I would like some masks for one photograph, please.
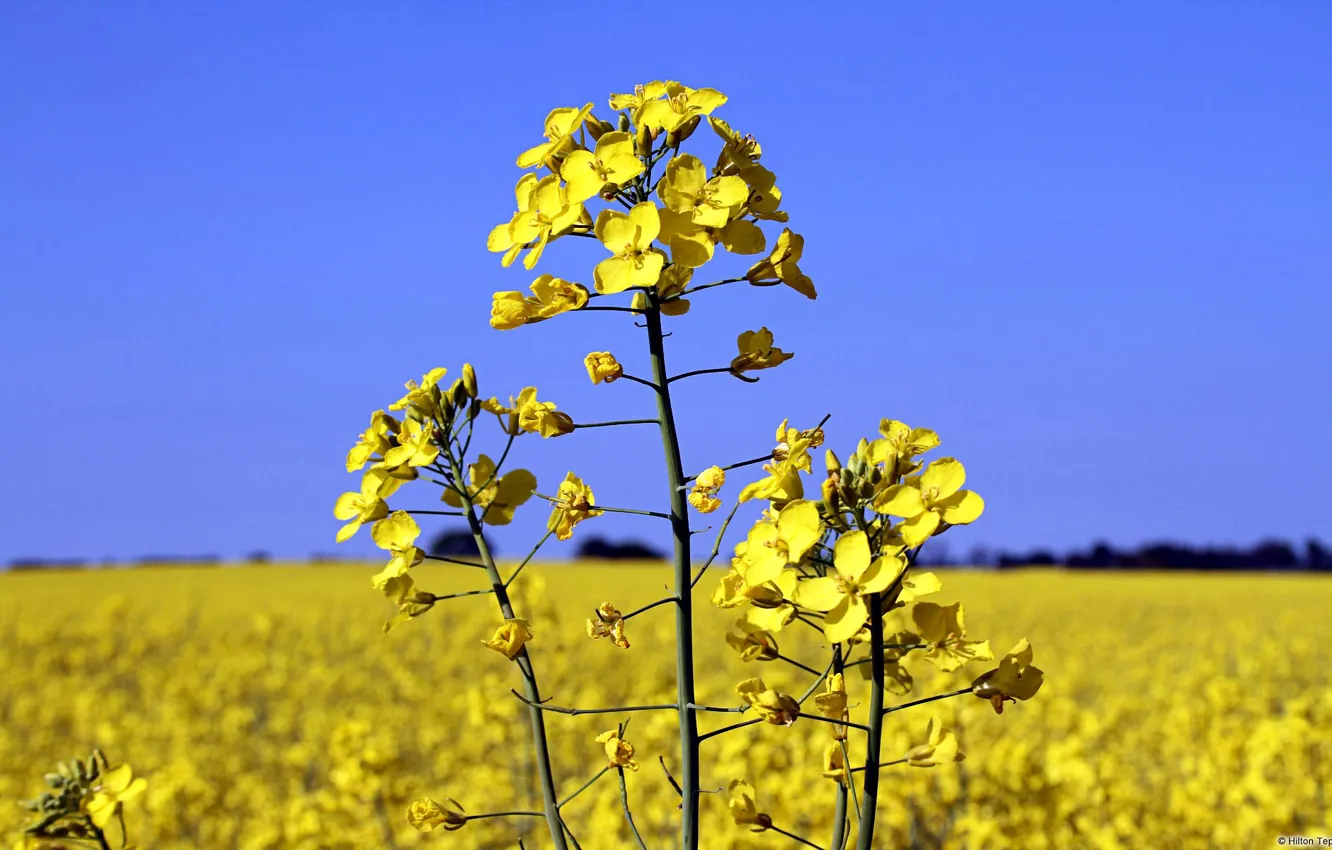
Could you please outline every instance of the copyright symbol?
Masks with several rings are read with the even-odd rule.
[[[1277,838],[1277,842],[1279,846],[1284,846],[1286,843],[1286,838],[1283,836]]]

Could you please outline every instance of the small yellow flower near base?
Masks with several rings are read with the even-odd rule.
[[[585,364],[589,377],[594,384],[611,383],[623,375],[623,367],[610,352],[591,352],[585,356]]]
[[[624,649],[630,648],[630,644],[625,634],[625,627],[623,617],[620,611],[610,603],[606,601],[596,609],[596,618],[587,618],[586,623],[586,632],[593,639],[609,638],[617,646]]]
[[[147,781],[141,777],[133,777],[132,770],[128,764],[121,764],[107,769],[90,789],[82,804],[83,809],[98,828],[105,828],[120,809],[123,803],[141,794],[147,788]]]
[[[927,743],[912,748],[906,753],[907,764],[917,767],[931,767],[941,764],[964,761],[966,755],[961,751],[953,730],[935,715],[929,720],[927,728]]]
[[[917,602],[912,609],[912,617],[922,642],[932,645],[926,652],[926,656],[941,672],[953,672],[969,661],[992,660],[993,655],[988,641],[967,639],[963,606],[961,602],[946,606],[924,602]]]
[[[634,760],[635,748],[628,742],[619,736],[619,730],[613,730],[602,733],[594,741],[602,744],[608,760],[608,768],[626,768],[637,771],[639,767],[638,763]]]
[[[1032,665],[1033,650],[1025,637],[1001,660],[997,669],[984,673],[973,682],[973,693],[977,696],[990,701],[997,714],[1002,714],[1004,701],[1027,700],[1034,696],[1043,683],[1043,671]]]
[[[761,678],[751,678],[740,683],[736,688],[737,694],[747,703],[754,708],[756,712],[762,719],[771,724],[790,727],[797,720],[800,712],[800,706],[793,697],[768,688]]]
[[[732,780],[728,786],[728,809],[736,825],[749,826],[752,832],[763,832],[772,827],[772,818],[765,813],[759,812],[756,804],[754,789],[749,783],[743,780]]]
[[[512,660],[522,651],[524,645],[533,639],[534,633],[529,622],[525,619],[514,618],[505,620],[504,624],[497,629],[493,638],[488,641],[483,641],[484,645],[499,652]]]
[[[710,513],[716,510],[721,504],[721,500],[717,498],[715,494],[725,483],[725,472],[720,467],[712,466],[700,473],[695,480],[695,485],[688,496],[689,503],[702,513]]]
[[[548,520],[548,530],[554,532],[558,540],[567,540],[571,538],[574,526],[583,520],[603,514],[594,508],[594,496],[592,490],[577,476],[573,472],[569,472],[556,493],[553,512]]]
[[[730,367],[732,373],[741,373],[771,368],[775,367],[792,358],[795,354],[786,352],[773,346],[773,335],[765,326],[758,331],[746,331],[741,333],[737,339],[737,344],[739,353],[733,360]]]
[[[421,832],[429,832],[439,827],[449,831],[460,829],[468,821],[463,808],[457,801],[451,798],[446,798],[450,806],[446,808],[428,797],[411,803],[407,810],[406,817],[409,824]]]
[[[844,724],[849,721],[848,703],[843,673],[833,673],[825,681],[825,692],[814,695],[815,703],[823,717],[840,722],[828,725],[831,736],[836,740],[844,740],[847,736],[847,728]]]
[[[811,300],[816,299],[817,294],[811,279],[799,269],[798,264],[803,252],[804,239],[786,227],[780,235],[769,257],[752,266],[746,274],[747,279],[754,285],[772,285],[783,283]]]
[[[838,741],[832,741],[825,747],[823,755],[823,768],[822,775],[826,778],[833,780],[844,786],[848,784],[848,773],[846,767],[845,755],[841,745]]]

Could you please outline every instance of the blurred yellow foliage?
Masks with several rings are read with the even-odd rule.
[[[392,848],[428,844],[473,848],[543,847],[543,820],[472,820],[457,832],[416,833],[403,814],[414,798],[457,799],[468,813],[539,808],[522,705],[508,693],[518,670],[483,644],[494,632],[493,600],[483,596],[450,601],[385,635],[380,628],[393,610],[366,611],[369,567],[203,567],[0,574],[0,833],[5,847],[22,848],[23,811],[11,803],[40,793],[42,772],[67,754],[101,747],[148,779],[147,791],[126,805],[131,837],[142,848]],[[1279,834],[1332,835],[1332,664],[1332,579],[1297,576],[1096,575],[1025,571],[1005,574],[947,572],[940,601],[986,600],[968,611],[968,628],[1005,648],[1024,635],[1037,646],[1049,679],[1040,696],[997,717],[987,702],[967,697],[939,702],[969,758],[923,771],[903,765],[886,771],[879,818],[883,847],[1268,847]],[[660,597],[669,578],[664,565],[533,566],[515,586],[546,695],[556,704],[586,706],[671,702],[675,699],[670,608],[664,606],[627,623],[632,650],[588,639],[585,620],[606,600],[627,611]],[[799,722],[787,729],[764,723],[704,742],[704,814],[703,847],[787,847],[789,838],[753,834],[731,822],[725,790],[733,779],[748,779],[761,808],[786,828],[827,844],[835,785],[821,776],[828,733],[821,723]],[[656,759],[674,765],[677,734],[674,712],[634,713],[629,733],[642,769],[626,776],[636,821],[650,847],[675,839],[676,799]],[[757,675],[782,692],[801,692],[809,675],[780,661],[744,663],[724,639],[735,613],[698,605],[699,702],[736,705],[735,682]],[[548,719],[560,789],[571,792],[607,764],[597,737],[622,717],[553,715]],[[605,778],[565,810],[585,850],[630,846],[615,780]],[[883,756],[895,760],[920,743],[933,705],[891,715]],[[981,669],[939,674],[923,658],[907,657],[919,697],[966,685]],[[479,587],[480,571],[427,565],[431,588],[443,593]],[[819,633],[790,627],[782,633],[782,654],[815,663]],[[863,681],[848,673],[852,721],[863,720]],[[702,716],[702,732],[733,722],[733,715]]]

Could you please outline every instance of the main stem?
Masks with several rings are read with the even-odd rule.
[[[559,850],[568,850],[563,823],[560,815],[544,720],[544,713],[539,707],[541,698],[528,648],[524,645],[515,659],[521,670],[526,696],[529,703],[529,715],[543,800],[544,815],[555,847]],[[497,601],[505,619],[513,619],[515,615],[506,587],[484,535],[482,524],[475,514],[472,501],[465,491],[460,494],[471,532],[475,540]],[[456,480],[464,481],[457,464],[450,458]]]
[[[869,712],[869,722],[863,778],[862,806],[857,839],[857,850],[873,850],[882,739],[885,666],[883,612],[883,594],[875,594],[869,598],[869,617],[871,652],[872,684]]]
[[[831,843],[829,844],[830,850],[842,850],[846,840],[848,797],[848,790],[847,786],[839,782],[836,789],[835,808],[835,824]],[[832,673],[844,674],[844,657],[842,653],[842,646],[839,642],[833,646]],[[848,784],[855,779],[850,773],[850,765],[844,762],[843,766],[847,773],[846,780]]]
[[[648,293],[650,304],[644,315],[647,327],[653,379],[659,388],[657,394],[660,426],[670,494],[671,522],[674,539],[674,588],[676,608],[677,660],[677,696],[681,753],[680,783],[682,800],[681,847],[685,850],[697,850],[699,839],[699,741],[696,714],[689,706],[695,702],[692,600],[691,585],[690,536],[687,499],[677,433],[669,391],[659,304],[655,293]]]

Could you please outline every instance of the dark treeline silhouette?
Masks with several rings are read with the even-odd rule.
[[[469,531],[456,530],[442,531],[433,538],[430,547],[426,551],[432,555],[455,557],[464,556],[480,557],[480,550],[474,537]],[[494,543],[488,535],[482,535],[492,556],[498,556],[498,550]]]
[[[1219,547],[1195,547],[1169,542],[1148,543],[1133,550],[1121,550],[1100,541],[1085,551],[1074,551],[1061,558],[1048,549],[1036,549],[1023,553],[973,551],[972,564],[1006,568],[1022,566],[1058,565],[1071,569],[1224,571],[1332,571],[1332,552],[1317,539],[1309,538],[1301,548],[1280,540],[1263,540],[1249,548]]]
[[[613,542],[601,537],[593,536],[582,541],[576,551],[576,558],[591,560],[665,560],[666,556],[663,552],[639,541],[633,540],[620,543]]]

